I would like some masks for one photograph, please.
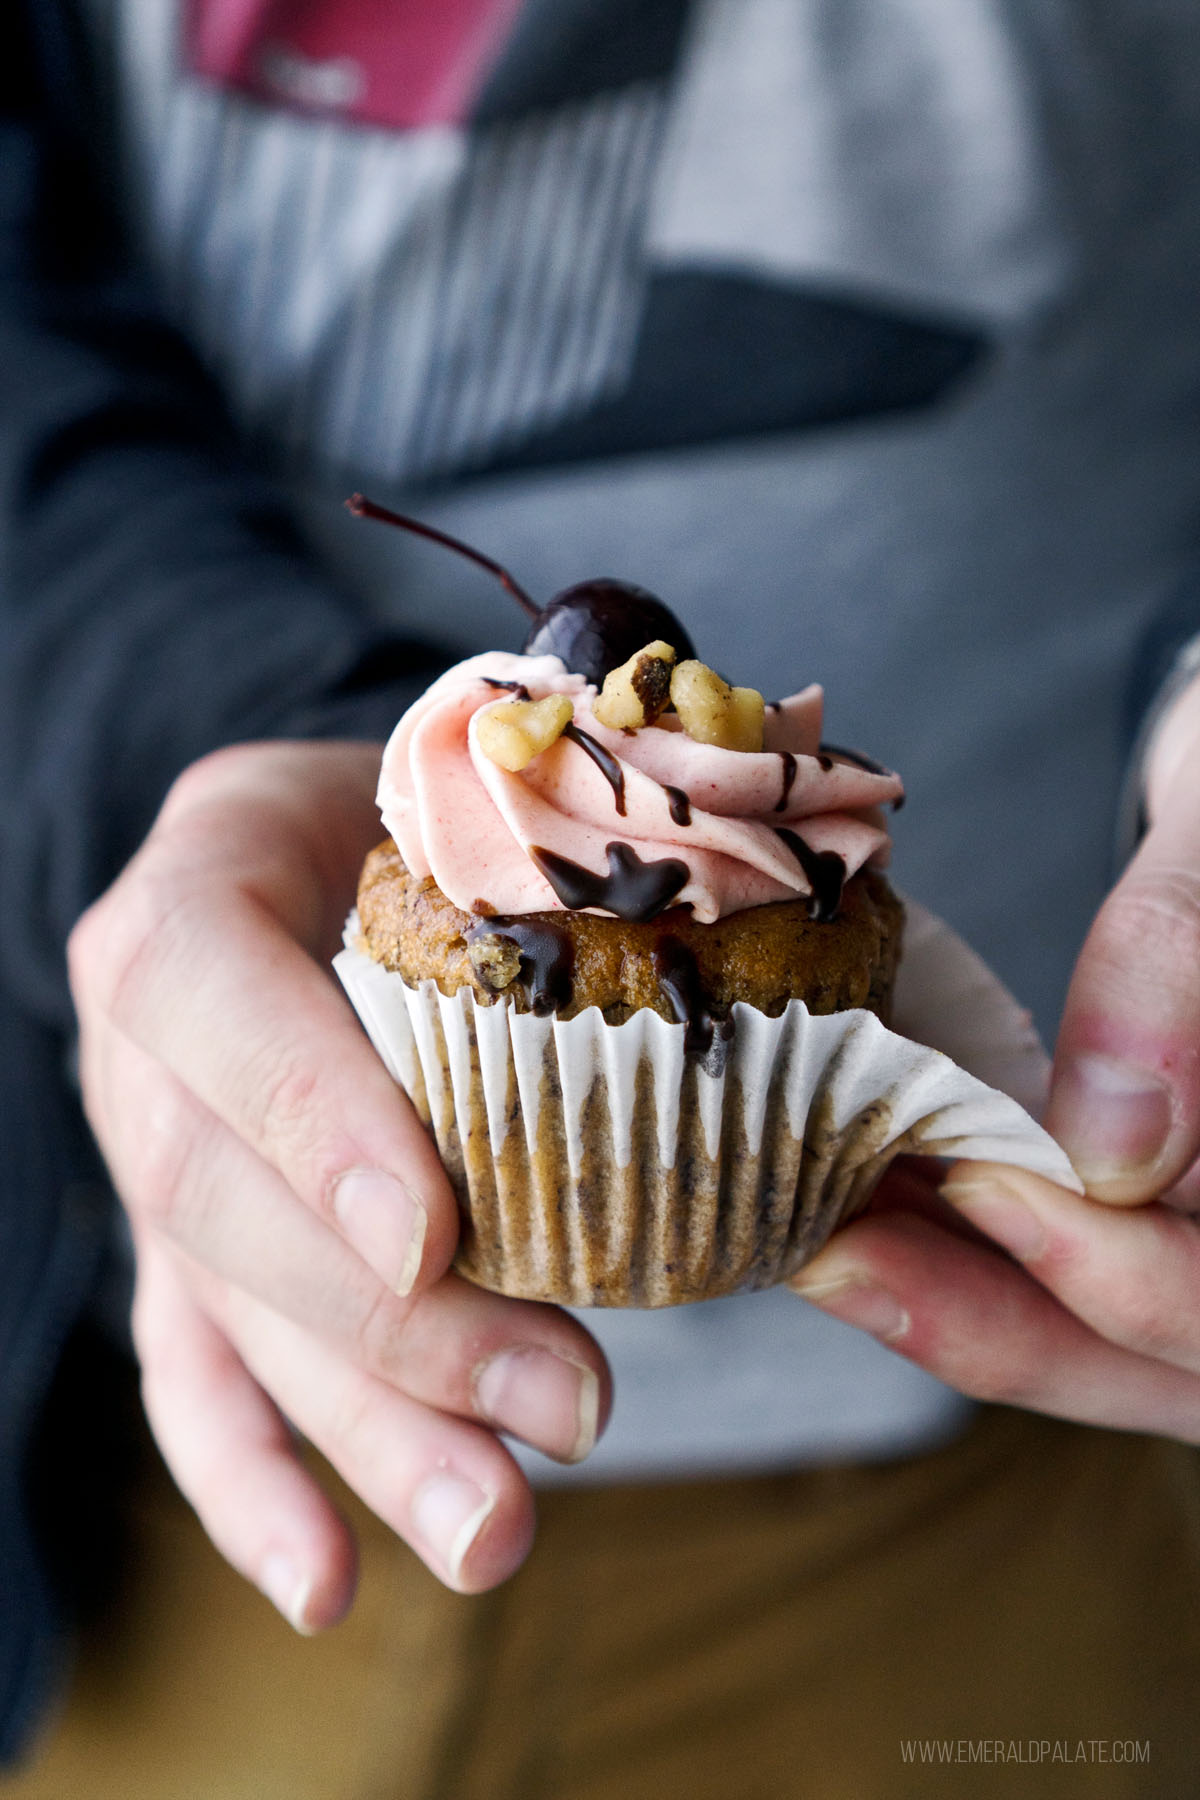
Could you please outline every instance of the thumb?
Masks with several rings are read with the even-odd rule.
[[[1153,823],[1128,869],[1101,909],[1085,943],[1071,983],[1057,1047],[1047,1125],[1062,1144],[1092,1197],[1121,1204],[1151,1199],[1171,1185],[1200,1154],[1200,683],[1193,682],[1172,710],[1154,742],[1148,787]]]

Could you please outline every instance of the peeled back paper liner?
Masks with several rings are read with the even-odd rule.
[[[732,1037],[702,1061],[684,1054],[684,1029],[647,1009],[613,1026],[593,1007],[566,1021],[516,1012],[510,1003],[480,1004],[469,989],[446,997],[431,980],[412,987],[361,952],[353,916],[334,966],[376,1049],[434,1135],[464,1215],[457,1267],[470,1279],[505,1294],[575,1305],[657,1307],[771,1286],[792,1276],[864,1204],[889,1163],[900,1153],[1007,1162],[1083,1191],[1064,1153],[1016,1099],[861,1009],[817,1017],[796,1000],[776,1019],[735,1004]],[[1024,1098],[1036,1099],[1045,1059],[1024,1015],[986,966],[944,926],[910,903],[905,1003],[926,1034],[939,1011],[962,1040],[978,1036],[981,1056],[1025,1082]]]

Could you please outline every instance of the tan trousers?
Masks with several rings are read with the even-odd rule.
[[[682,1800],[904,1800],[908,1796],[1065,1796],[1191,1800],[1200,1790],[1200,1465],[1196,1453],[1150,1439],[1080,1429],[1002,1410],[986,1410],[961,1442],[906,1463],[743,1480],[629,1487],[542,1496],[539,1539],[526,1570],[495,1594],[473,1600],[445,1593],[407,1550],[347,1499],[363,1537],[362,1591],[351,1620],[323,1639],[301,1641],[218,1558],[159,1468],[141,1484],[124,1609],[84,1645],[69,1702],[34,1763],[3,1790],[17,1800]]]

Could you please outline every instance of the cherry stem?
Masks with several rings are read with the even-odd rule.
[[[344,502],[353,516],[369,518],[388,523],[433,541],[462,555],[496,576],[532,619],[539,617],[541,610],[529,595],[502,566],[484,554],[450,535],[417,520],[382,507],[358,492]]]

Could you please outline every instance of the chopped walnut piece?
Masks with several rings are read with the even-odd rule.
[[[552,694],[538,700],[501,701],[478,714],[477,736],[480,748],[491,761],[510,772],[518,772],[559,738],[573,715],[572,702],[566,695]]]
[[[762,694],[753,688],[736,686],[731,689],[730,732],[734,741],[728,746],[738,751],[755,753],[762,752],[764,745],[764,722],[765,706]]]
[[[498,993],[510,986],[520,973],[520,951],[515,943],[495,933],[481,933],[471,940],[468,947],[468,956],[474,970],[486,987]]]
[[[602,690],[593,707],[594,716],[602,724],[612,729],[631,730],[653,723],[667,706],[670,696],[671,672],[675,662],[675,648],[661,640],[655,640],[645,646],[618,668],[611,670],[605,678]]]
[[[698,742],[742,752],[757,752],[763,749],[764,703],[761,693],[751,688],[732,687],[711,669],[696,659],[677,664],[671,679],[670,697],[684,730]]]

